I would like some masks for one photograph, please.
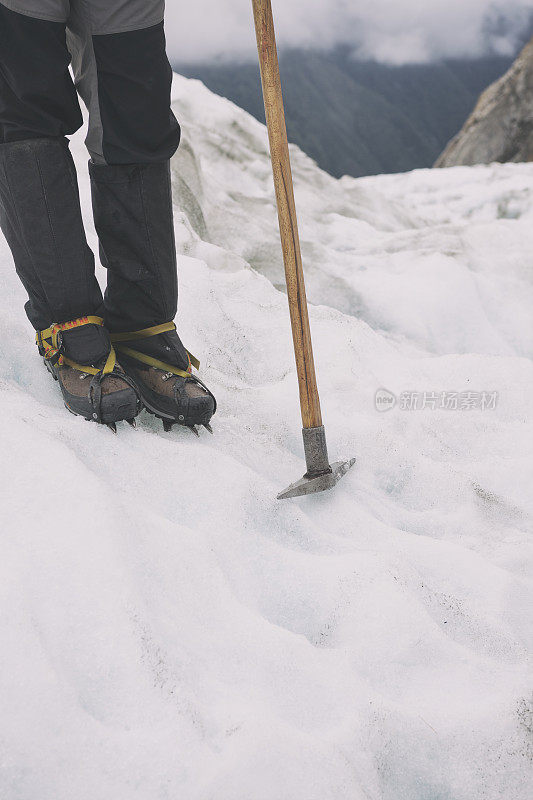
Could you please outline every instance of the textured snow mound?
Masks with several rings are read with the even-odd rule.
[[[433,353],[469,353],[533,355],[533,290],[531,259],[533,248],[533,164],[452,169],[448,174],[425,169],[402,175],[357,179],[346,177],[339,181],[321,171],[297,148],[292,148],[293,164],[309,299],[315,304],[326,304],[366,321],[372,328]],[[277,288],[284,284],[270,164],[264,127],[228,101],[211,94],[201,83],[180,78],[175,83],[178,112],[184,128],[184,140],[175,162],[175,200],[184,211],[192,234],[181,238],[181,247],[189,254],[212,262],[207,241],[223,247],[266,275]],[[227,268],[236,269],[240,262],[232,257]]]
[[[296,385],[285,296],[275,288],[282,276],[264,127],[193,80],[176,79],[176,100],[185,143],[175,162],[176,234],[181,252],[179,328],[221,403],[213,437],[175,430],[167,435],[151,417],[142,414],[137,432],[121,425],[118,436],[67,414],[37,355],[22,311],[23,295],[3,239],[0,245],[2,295],[0,385],[2,471],[0,589],[0,797],[12,800],[326,800],[529,800],[532,756],[531,648],[532,374],[531,356],[533,166],[513,165],[335,182],[294,149],[296,181],[310,294],[316,303],[311,316],[330,451],[334,459],[357,455],[357,465],[333,493],[279,503],[274,495],[303,472]],[[73,140],[91,245],[95,249],[82,138]],[[396,395],[397,405],[385,414],[375,410],[375,394],[380,388]]]

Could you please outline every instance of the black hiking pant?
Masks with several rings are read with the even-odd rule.
[[[172,214],[169,160],[179,145],[180,129],[170,107],[171,69],[166,55],[163,24],[164,0],[0,0],[0,225],[11,248],[18,273],[28,293],[27,314],[36,329],[89,314],[103,315],[109,328],[115,331],[138,329],[173,320],[177,307],[177,274]],[[109,272],[104,300],[94,275],[94,258],[85,240],[76,177],[67,138],[83,125],[78,92],[89,110],[88,147],[93,208],[102,262]],[[68,69],[72,62],[74,83]]]

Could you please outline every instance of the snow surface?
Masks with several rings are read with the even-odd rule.
[[[296,384],[285,295],[278,290],[282,275],[265,130],[260,124],[195,81],[175,78],[175,97],[185,139],[173,166],[181,294],[179,328],[188,347],[202,358],[202,374],[220,399],[214,437],[175,430],[168,434],[144,413],[136,432],[122,425],[117,436],[68,414],[37,355],[22,309],[24,298],[5,241],[0,242],[2,293],[0,387],[2,474],[0,588],[0,797],[4,800],[527,800],[531,797],[533,710],[531,691],[533,403],[533,165],[502,165],[335,181],[293,147],[295,178],[310,299],[311,318],[330,453],[336,459],[357,455],[357,465],[332,493],[279,503],[274,495],[304,472]],[[381,388],[394,392],[499,392],[496,409],[375,411],[374,395]],[[73,139],[90,242],[95,250],[82,137]]]

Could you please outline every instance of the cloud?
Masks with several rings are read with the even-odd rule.
[[[272,0],[280,47],[330,48],[338,44],[352,47],[356,56],[396,64],[434,61],[444,57],[478,56],[487,53],[512,54],[530,18],[533,8],[533,0]],[[216,60],[242,60],[256,57],[251,0],[167,0],[167,35],[169,55],[173,63],[198,62]]]

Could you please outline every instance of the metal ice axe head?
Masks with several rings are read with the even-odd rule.
[[[277,499],[286,499],[324,491],[333,488],[355,463],[356,459],[352,458],[344,462],[340,461],[329,464],[324,426],[302,429],[306,459],[307,471],[301,479],[292,484],[277,496]]]

